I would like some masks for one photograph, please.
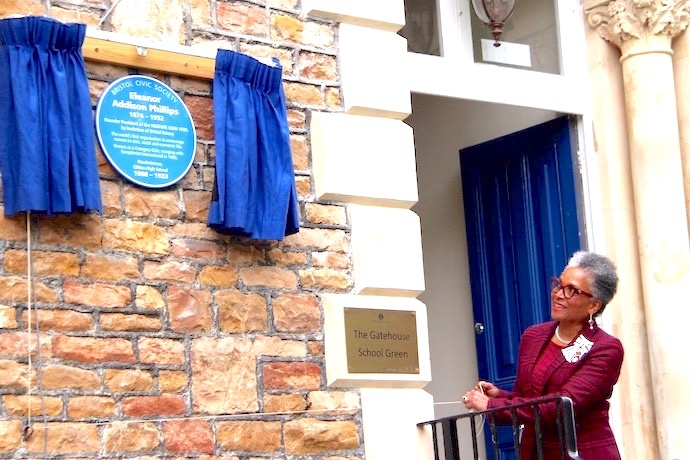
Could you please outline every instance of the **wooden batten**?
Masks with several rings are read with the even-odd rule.
[[[167,50],[150,47],[133,43],[129,43],[97,37],[87,36],[84,41],[82,52],[85,60],[129,67],[204,79],[213,79],[215,64],[215,59],[186,53],[176,50]]]

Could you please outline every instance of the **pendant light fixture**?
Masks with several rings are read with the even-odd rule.
[[[500,41],[505,23],[511,16],[515,8],[516,0],[472,0],[472,6],[479,20],[491,29],[491,32],[495,40],[494,46],[500,46]]]

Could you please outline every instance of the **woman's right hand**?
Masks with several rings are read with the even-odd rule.
[[[479,380],[475,386],[474,389],[481,392],[490,397],[494,398],[499,396],[499,388],[492,383],[487,381]]]

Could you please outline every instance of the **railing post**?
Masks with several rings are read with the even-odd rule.
[[[457,422],[456,420],[445,419],[441,422],[443,435],[444,451],[444,458],[447,460],[460,460],[458,443]]]
[[[577,447],[577,438],[575,424],[574,409],[572,400],[568,397],[562,397],[561,399],[563,403],[563,416],[566,448],[571,459],[576,460],[581,460]]]

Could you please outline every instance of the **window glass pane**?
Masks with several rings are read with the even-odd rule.
[[[407,39],[408,47],[408,51],[418,53],[440,56],[439,26],[436,0],[405,0],[405,9],[406,25],[401,29],[400,34]]]
[[[472,8],[472,29],[474,56],[475,62],[482,62],[555,74],[561,74],[559,46],[556,19],[555,0],[550,1],[536,0],[517,0],[514,12],[504,27],[500,47],[493,47],[494,41],[490,29],[478,20]]]

